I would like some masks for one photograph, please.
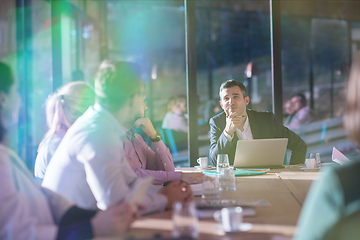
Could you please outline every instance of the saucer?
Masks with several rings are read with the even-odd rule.
[[[245,232],[251,230],[253,228],[253,224],[249,223],[241,223],[239,227],[239,229],[232,230],[230,231],[226,231],[224,230],[222,225],[217,225],[216,228],[223,230],[227,233],[234,233]]]
[[[308,171],[317,171],[320,169],[318,168],[309,168],[304,167],[300,168],[301,170]]]
[[[215,169],[215,167],[209,166],[208,167],[194,166],[194,168],[201,170],[210,170]]]

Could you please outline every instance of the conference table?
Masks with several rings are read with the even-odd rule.
[[[262,175],[236,177],[236,191],[227,191],[221,192],[220,199],[233,199],[242,202],[255,202],[260,201],[268,203],[253,207],[256,213],[256,216],[244,217],[244,222],[251,223],[254,227],[250,230],[245,232],[229,233],[224,232],[221,227],[221,223],[215,221],[213,218],[199,219],[199,236],[197,239],[203,240],[220,239],[228,240],[235,239],[258,239],[265,240],[269,239],[276,240],[291,239],[295,232],[298,218],[307,193],[313,180],[316,180],[322,174],[319,172],[305,171],[302,169],[305,165],[291,165],[281,169],[271,169]],[[125,234],[124,238],[143,239],[162,239],[171,238],[172,224],[171,215],[171,210],[144,216],[137,220]],[[199,169],[193,168],[179,168],[176,170],[189,171],[199,171]],[[198,196],[194,199],[198,201],[202,198]]]

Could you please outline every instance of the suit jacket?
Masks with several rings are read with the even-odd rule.
[[[260,112],[248,109],[247,108],[247,113],[249,120],[251,131],[254,139],[284,138],[288,138],[288,142],[287,149],[291,149],[292,153],[290,164],[295,164],[304,163],[307,149],[307,145],[298,135],[282,125],[276,118],[274,114],[270,112]],[[215,167],[216,165],[216,159],[218,154],[228,154],[230,164],[233,164],[235,155],[236,145],[238,139],[236,133],[231,143],[223,133],[226,123],[226,116],[224,111],[209,120],[211,137],[210,140],[210,149],[209,156]]]

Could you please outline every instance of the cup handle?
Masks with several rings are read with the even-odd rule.
[[[200,159],[197,159],[197,163],[200,164]]]
[[[220,210],[216,211],[213,215],[214,219],[219,222],[222,222],[221,211],[222,210]]]

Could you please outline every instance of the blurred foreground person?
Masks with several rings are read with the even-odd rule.
[[[121,203],[116,203],[104,211],[91,211],[78,208],[66,199],[47,189],[41,187],[33,178],[26,166],[17,154],[3,144],[6,137],[6,129],[12,124],[17,124],[18,120],[20,98],[17,92],[17,84],[8,66],[0,62],[0,176],[0,239],[10,240],[17,239],[37,240],[66,239],[87,239],[120,233],[129,227],[135,216],[130,205]]]
[[[95,81],[96,104],[92,106],[69,128],[48,166],[43,182],[44,186],[66,197],[85,209],[105,209],[110,205],[115,203],[129,194],[135,183],[140,180],[131,168],[125,156],[124,145],[128,130],[124,127],[124,123],[133,122],[144,112],[144,95],[140,69],[137,64],[119,61],[105,60],[100,66]],[[190,201],[193,197],[191,189],[186,182],[174,181],[165,187],[153,186],[146,194],[141,204],[146,208],[145,212],[161,211],[165,209],[170,209],[175,201]]]
[[[298,223],[298,228],[294,239],[301,240],[325,239],[330,240],[337,239],[341,240],[346,239],[360,239],[360,161],[348,163],[348,164],[327,169],[320,179],[314,182],[311,187],[303,207]],[[347,97],[345,121],[345,127],[350,138],[360,144],[360,55],[358,54],[356,59],[351,68],[347,92]]]
[[[88,109],[88,107],[93,105],[95,100],[95,94],[91,87],[87,83],[78,81],[79,82],[72,82],[64,86],[58,91],[49,96],[46,102],[46,116],[47,124],[49,129],[39,146],[38,153],[35,163],[34,175],[43,180],[47,166],[55,151],[58,147],[67,130],[75,121],[79,117]]]

